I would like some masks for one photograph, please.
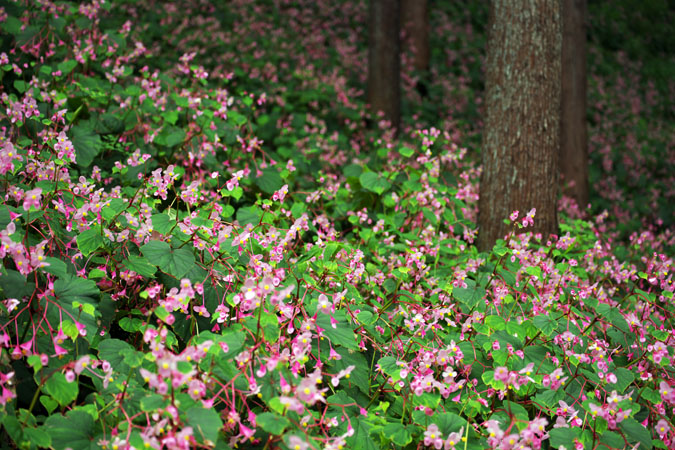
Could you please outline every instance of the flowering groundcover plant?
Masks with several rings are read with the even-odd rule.
[[[0,146],[3,204],[0,208],[0,296],[0,423],[8,442],[19,448],[270,448],[303,449],[381,448],[494,449],[674,448],[673,261],[662,241],[643,236],[618,257],[604,231],[604,214],[588,222],[565,214],[560,236],[544,237],[528,233],[537,211],[512,213],[513,232],[485,254],[474,247],[478,171],[451,133],[429,128],[412,131],[398,144],[388,133],[369,135],[361,129],[367,114],[345,96],[330,122],[317,117],[318,102],[335,100],[314,86],[293,113],[292,95],[279,90],[274,96],[241,89],[248,81],[219,68],[210,74],[189,52],[180,55],[166,68],[157,49],[143,43],[113,5],[99,0],[83,5],[66,2],[15,3],[2,10],[3,42],[11,42],[11,52],[0,54],[3,85]],[[342,131],[327,131],[335,119],[352,123]],[[296,74],[304,88],[309,75]],[[125,13],[136,5],[119,2]]]

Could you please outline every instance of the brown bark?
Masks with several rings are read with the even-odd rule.
[[[399,0],[370,0],[369,60],[368,73],[368,101],[372,111],[376,113],[380,111],[384,112],[384,118],[391,122],[394,128],[398,129],[400,124],[400,54],[399,23],[400,15]]]
[[[575,199],[582,210],[586,209],[589,199],[588,159],[586,113],[586,91],[587,87],[586,72],[586,0],[563,0],[562,80],[561,117],[561,141],[559,165],[563,184],[568,186],[563,192]]]
[[[497,239],[504,237],[513,228],[502,222],[515,210],[519,210],[521,219],[532,208],[537,208],[533,226],[526,229],[546,235],[557,231],[556,205],[558,182],[558,161],[560,130],[561,60],[562,25],[561,20],[561,0],[493,0],[490,11],[486,76],[486,114],[482,148],[483,168],[480,187],[478,248],[489,251]]]
[[[401,0],[401,25],[405,31],[406,43],[413,51],[414,56],[413,63],[414,68],[418,71],[427,71],[429,64],[430,57],[429,38],[429,23],[428,0]]]

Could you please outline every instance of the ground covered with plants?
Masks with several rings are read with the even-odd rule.
[[[621,28],[623,10],[593,6],[589,111],[593,191],[591,209],[560,199],[561,235],[545,238],[528,233],[537,211],[513,212],[511,233],[486,254],[475,249],[485,11],[480,2],[432,2],[433,57],[430,75],[414,73],[403,55],[404,127],[399,139],[364,107],[367,9],[364,1],[231,1],[217,9],[208,2],[118,1],[7,2],[1,7],[0,216],[0,441],[3,448],[106,449],[148,448],[371,449],[516,449],[675,448],[675,308],[673,304],[673,116],[672,57],[654,56],[671,34],[647,17],[653,40],[612,49],[613,36],[640,32]]]

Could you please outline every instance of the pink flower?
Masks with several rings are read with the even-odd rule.
[[[500,367],[495,368],[494,375],[494,379],[498,381],[506,382],[508,378],[509,374],[509,370],[505,367],[502,366]]]
[[[23,210],[28,211],[33,207],[39,210],[40,206],[42,188],[36,188],[27,192],[26,192],[24,197],[23,204]]]
[[[536,208],[532,208],[527,214],[525,218],[522,219],[522,226],[525,227],[534,225],[534,217],[536,212]]]
[[[655,429],[657,433],[661,438],[670,431],[671,428],[668,422],[664,419],[660,419],[657,423]]]
[[[459,444],[462,438],[463,429],[459,429],[461,431],[457,432],[450,433],[447,439],[444,444],[444,450],[453,450],[457,447],[454,447]]]
[[[282,188],[275,192],[274,193],[272,197],[272,200],[282,202],[287,194],[288,194],[288,185],[283,185]]]
[[[443,448],[443,441],[441,432],[436,424],[432,424],[427,427],[427,429],[424,434],[424,445],[429,446],[433,445],[434,448],[439,449]]]
[[[79,375],[83,372],[85,368],[89,366],[91,359],[91,357],[87,355],[81,358],[77,361],[75,365],[74,370],[77,375]]]
[[[309,444],[304,441],[300,438],[296,436],[290,436],[288,440],[288,445],[291,450],[305,450],[309,448]]]

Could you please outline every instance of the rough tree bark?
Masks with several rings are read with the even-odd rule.
[[[586,0],[563,0],[562,81],[561,134],[559,166],[563,184],[569,186],[563,192],[575,199],[582,211],[586,208],[589,200],[588,158],[586,114],[587,105],[586,100],[587,81],[586,76],[586,16],[587,4]]]
[[[428,69],[430,58],[429,35],[429,21],[428,0],[401,0],[401,24],[406,33],[406,42],[414,51],[413,67],[418,71],[424,72]]]
[[[368,73],[368,101],[372,111],[376,113],[382,111],[386,120],[390,121],[394,128],[398,129],[400,125],[400,41],[399,37],[400,25],[400,13],[399,0],[370,0],[369,58]]]
[[[558,160],[560,135],[561,59],[562,25],[561,20],[561,0],[493,0],[490,10],[486,75],[486,114],[482,148],[483,169],[480,186],[478,247],[482,250],[489,250],[497,239],[504,237],[512,228],[502,222],[515,210],[519,210],[521,218],[532,208],[536,208],[534,227],[528,229],[546,235],[557,231],[556,203],[558,184]]]

